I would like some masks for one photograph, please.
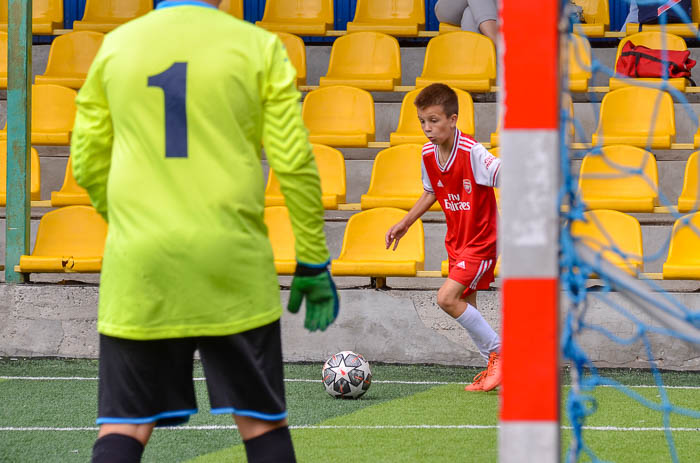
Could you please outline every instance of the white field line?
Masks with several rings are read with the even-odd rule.
[[[54,377],[32,376],[0,376],[0,380],[16,380],[39,381],[97,381],[98,377]],[[388,380],[373,380],[372,383],[381,384],[425,385],[442,385],[465,384],[467,380],[460,382],[430,381],[410,381]],[[321,382],[321,379],[295,378],[287,378],[283,381],[288,382],[315,383]],[[664,389],[700,390],[700,386],[664,386]],[[636,389],[657,389],[657,385],[622,385],[626,387]],[[195,377],[193,381],[205,381],[204,377]],[[608,385],[600,385],[601,388],[611,388],[616,386]],[[563,386],[568,387],[571,385],[564,385]]]
[[[463,429],[467,430],[488,429],[500,429],[499,425],[292,425],[289,429],[330,430],[370,430],[441,429]],[[31,432],[44,431],[48,432],[83,431],[97,431],[99,427],[0,427],[0,432],[14,431],[19,432]],[[626,427],[604,426],[584,426],[583,430],[600,431],[645,432],[659,432],[666,430],[662,427]],[[200,426],[183,426],[160,428],[156,430],[166,431],[219,430],[237,430],[237,425],[202,425]],[[700,432],[700,428],[668,428],[672,432]],[[570,426],[562,426],[561,429],[570,430]]]

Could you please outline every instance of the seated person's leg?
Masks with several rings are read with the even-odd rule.
[[[478,25],[475,20],[471,8],[467,7],[464,11],[462,17],[460,21],[460,25],[462,30],[476,33],[479,33]]]
[[[498,18],[498,12],[497,5],[495,0],[470,0],[469,5],[475,22],[478,26],[479,32],[488,37],[497,45],[498,30],[498,26],[497,22]]]
[[[440,22],[447,23],[459,26],[465,9],[468,4],[468,0],[438,0],[435,6],[435,13],[437,18]]]

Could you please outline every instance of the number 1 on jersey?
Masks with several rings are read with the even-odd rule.
[[[175,62],[166,70],[159,74],[148,77],[148,87],[160,87],[164,92],[165,107],[165,157],[188,158],[188,147],[186,101],[187,85],[187,62]]]

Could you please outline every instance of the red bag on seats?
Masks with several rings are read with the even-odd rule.
[[[624,46],[618,59],[615,71],[619,74],[636,78],[640,77],[655,78],[659,78],[663,77],[663,70],[668,69],[668,78],[688,78],[695,85],[691,78],[691,69],[695,66],[696,61],[689,58],[690,51],[668,50],[663,50],[653,49],[643,46],[635,46],[631,41],[627,41]]]

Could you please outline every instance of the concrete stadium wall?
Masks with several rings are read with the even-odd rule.
[[[360,288],[340,290],[341,308],[338,320],[326,332],[310,334],[303,327],[303,315],[286,313],[282,316],[284,361],[323,362],[329,355],[342,350],[352,350],[362,353],[371,361],[398,363],[430,363],[456,365],[484,365],[467,333],[436,306],[434,290],[393,290],[383,291]],[[1,284],[0,289],[0,356],[23,356],[96,357],[98,353],[98,337],[96,331],[96,313],[98,290],[97,286],[15,285]],[[641,341],[628,345],[615,344],[599,333],[588,331],[577,340],[599,367],[649,368]],[[678,370],[700,370],[700,346],[692,346],[674,339],[650,333],[656,362],[660,368]],[[631,338],[636,332],[637,326],[593,297],[584,320],[598,325],[623,338]],[[478,305],[485,317],[496,329],[500,329],[500,292],[493,290],[479,293]],[[630,305],[617,293],[611,298],[645,323],[651,323],[649,317]],[[700,304],[700,294],[677,293],[676,297],[690,308]],[[285,305],[289,291],[283,290],[282,301]],[[532,332],[532,342],[537,342],[538,333]]]

